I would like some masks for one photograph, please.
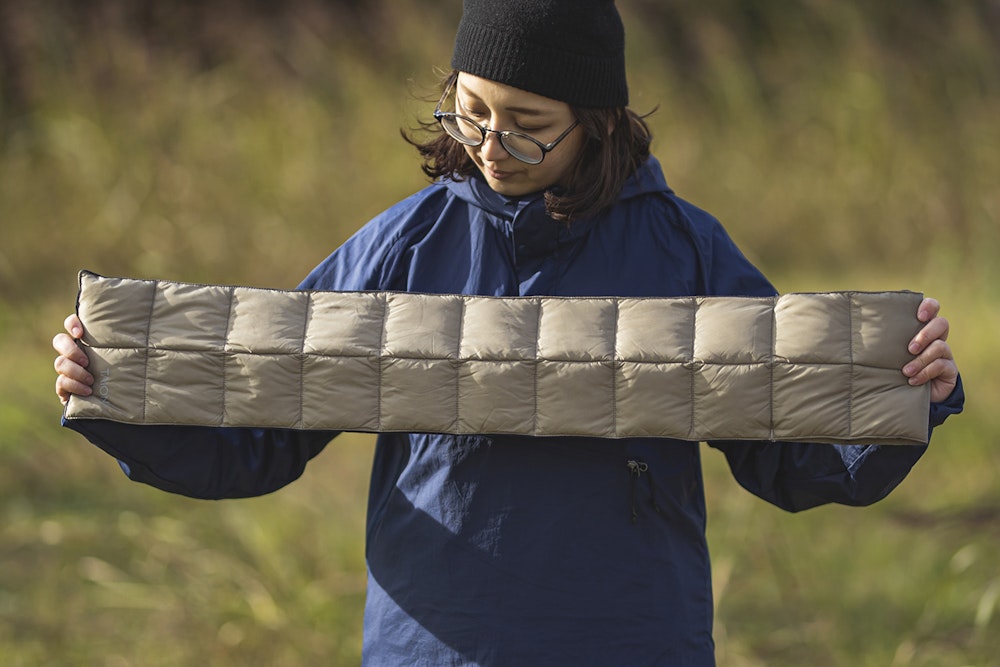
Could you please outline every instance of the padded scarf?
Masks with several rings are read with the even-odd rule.
[[[912,292],[792,293],[769,298],[729,297],[648,298],[500,297],[383,292],[337,292],[282,290],[103,277],[86,271],[81,273],[77,310],[87,332],[82,340],[95,381],[92,397],[73,396],[65,409],[65,419],[104,419],[129,423],[269,427],[374,432],[388,431],[549,436],[657,437],[696,441],[725,439],[838,443],[925,444],[928,439],[929,388],[909,386],[900,369],[911,357],[906,346],[921,326],[915,315],[922,295]]]

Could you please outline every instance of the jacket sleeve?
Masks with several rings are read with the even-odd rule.
[[[794,512],[829,503],[859,506],[869,505],[882,499],[902,481],[926,450],[927,446],[834,445],[778,442],[763,443],[755,442],[719,441],[707,443],[724,453],[734,477],[747,490],[781,508]],[[961,412],[964,401],[964,391],[960,380],[955,389],[945,401],[931,404],[929,429],[939,426],[948,415]]]
[[[97,446],[117,459],[124,472],[131,480],[148,484],[164,491],[201,499],[233,498],[264,495],[280,488],[301,476],[307,462],[322,450],[337,432],[270,429],[218,428],[187,426],[161,426],[126,424],[102,420],[63,420],[64,425],[80,433]]]
[[[100,448],[115,457],[130,479],[170,492],[193,497],[212,499],[264,495],[298,479],[309,460],[320,452],[337,433],[266,429],[246,429],[179,426],[131,425],[102,420],[63,420],[63,425],[77,431]],[[364,227],[318,266],[300,285],[299,289],[350,290],[388,289],[398,277],[405,240],[402,232],[415,200],[411,198],[391,208]]]
[[[824,504],[868,505],[883,498],[902,481],[926,450],[926,446],[841,445],[771,442],[714,441],[707,444],[724,452],[733,475],[742,486],[756,495],[788,511],[798,511]],[[690,206],[685,212],[694,223],[702,264],[705,295],[770,296],[778,293],[762,274],[749,262],[717,220]],[[929,431],[941,424],[948,415],[961,412],[964,402],[964,392],[960,381],[946,401],[930,405]]]

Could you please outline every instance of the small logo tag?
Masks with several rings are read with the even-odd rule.
[[[100,372],[97,393],[102,403],[108,404],[109,400],[110,392],[109,384],[111,372],[110,366]]]

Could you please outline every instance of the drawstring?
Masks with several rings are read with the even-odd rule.
[[[631,514],[631,520],[634,525],[638,519],[638,511],[636,499],[637,495],[637,485],[639,478],[642,473],[649,472],[648,464],[642,461],[632,459],[627,461],[627,466],[630,472]],[[650,492],[650,498],[652,506],[657,514],[662,514],[662,511],[657,501],[655,486],[652,474],[647,475]]]

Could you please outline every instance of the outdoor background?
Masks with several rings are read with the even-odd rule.
[[[201,503],[128,482],[112,460],[60,425],[49,342],[74,304],[77,272],[289,288],[368,218],[425,184],[415,155],[398,133],[430,112],[439,68],[447,67],[461,3],[456,0],[134,1],[0,0],[0,471],[0,665],[212,666],[358,664],[364,584],[363,527],[372,439],[347,435],[328,447],[299,482],[266,498]],[[936,432],[931,448],[896,493],[870,509],[827,507],[792,516],[757,500],[736,486],[718,452],[705,449],[720,665],[821,667],[1000,666],[1000,364],[996,350],[1000,323],[1000,1],[791,0],[786,2],[619,0],[628,31],[631,105],[648,117],[668,180],[681,195],[715,214],[781,291],[911,288],[940,299],[969,396],[966,413]]]

